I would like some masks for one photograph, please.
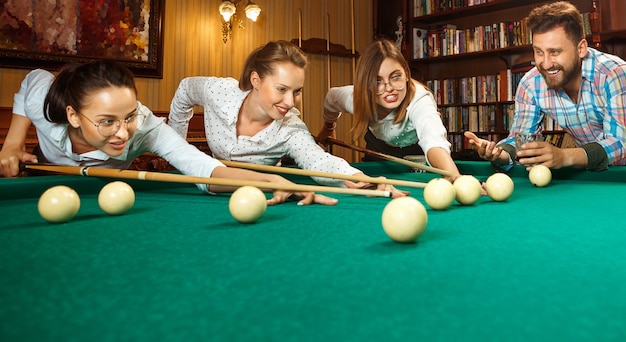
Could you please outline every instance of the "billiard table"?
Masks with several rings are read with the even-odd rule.
[[[194,185],[128,180],[136,192],[135,206],[124,216],[106,216],[97,205],[97,191],[111,179],[62,175],[0,179],[0,340],[7,341],[442,341],[613,341],[626,338],[626,168],[616,166],[602,173],[571,169],[554,170],[553,181],[542,189],[529,184],[526,169],[516,166],[510,173],[516,186],[513,194],[506,202],[495,202],[483,195],[473,206],[454,205],[445,211],[428,210],[428,226],[416,244],[401,244],[391,241],[382,230],[381,215],[390,198],[327,194],[340,200],[336,206],[299,206],[292,202],[270,207],[256,224],[239,224],[229,215],[227,194],[213,196],[200,193]],[[42,191],[60,183],[76,189],[82,200],[78,215],[65,224],[48,224],[37,214],[37,200]],[[409,172],[405,166],[383,161],[355,164],[368,174],[427,183],[436,174]],[[487,162],[458,162],[459,169],[484,181],[494,171]],[[423,204],[423,189],[407,188]],[[311,181],[303,176],[287,176],[303,184]]]

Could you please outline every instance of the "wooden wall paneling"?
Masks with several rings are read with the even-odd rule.
[[[0,106],[9,107],[13,106],[13,96],[20,88],[21,83],[23,79],[29,70],[21,69],[0,68]]]
[[[246,29],[233,28],[233,36],[225,45],[222,40],[221,18],[217,9],[221,0],[169,0],[165,2],[163,72],[163,79],[137,78],[138,98],[155,112],[168,112],[171,100],[180,81],[185,77],[200,75],[239,77],[246,57],[255,48],[269,41],[279,39],[290,40],[298,37],[298,8],[303,10],[303,36],[324,38],[324,28],[319,19],[330,13],[330,42],[350,47],[352,43],[351,2],[354,1],[355,35],[354,43],[357,52],[372,42],[373,12],[372,2],[368,0],[254,0],[263,9],[256,23],[252,22],[239,12]],[[321,126],[321,116],[327,84],[324,75],[325,67],[321,57],[311,57],[304,91],[303,118],[314,135]],[[21,69],[0,68],[0,106],[11,107],[13,103],[13,94],[19,90],[20,83],[29,70]],[[351,62],[349,58],[331,57],[332,86],[352,84]],[[349,140],[350,123],[339,122],[341,126],[337,133],[341,139]],[[345,158],[351,161],[349,153]]]

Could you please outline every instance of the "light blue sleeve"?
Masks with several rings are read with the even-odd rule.
[[[186,175],[205,177],[210,177],[216,167],[220,166],[224,166],[221,162],[201,151],[181,137],[173,128],[164,123],[164,119],[156,117],[147,107],[140,105],[142,112],[148,115],[147,120],[144,124],[141,129],[136,132],[137,137],[137,145],[133,147],[134,154],[140,154],[144,152],[151,152],[156,154],[164,159],[180,172]],[[206,184],[197,184],[197,187],[204,192],[209,192]]]

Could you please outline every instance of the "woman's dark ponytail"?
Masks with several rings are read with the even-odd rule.
[[[79,111],[83,108],[88,97],[96,92],[107,88],[114,87],[131,88],[136,94],[136,88],[132,73],[124,66],[116,62],[103,60],[85,64],[70,64],[63,67],[53,82],[48,92],[44,101],[44,116],[48,121],[58,123],[67,123],[66,106],[72,106],[75,110]]]

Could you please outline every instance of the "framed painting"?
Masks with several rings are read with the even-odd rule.
[[[0,0],[0,67],[21,68],[42,68],[50,70],[57,70],[66,63],[77,62],[82,63],[100,59],[116,60],[130,68],[137,77],[162,78],[164,0],[59,0],[55,1],[41,0]]]

